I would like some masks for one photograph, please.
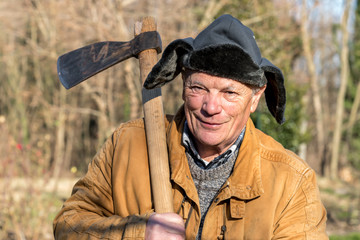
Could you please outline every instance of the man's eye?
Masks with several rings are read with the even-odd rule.
[[[226,91],[224,95],[225,98],[229,100],[233,100],[237,99],[237,98],[239,94],[237,92],[231,91]]]
[[[238,94],[237,93],[232,91],[227,91],[225,92],[226,94],[232,96],[230,95],[234,96]]]
[[[195,92],[203,91],[205,89],[199,86],[191,86],[190,89]]]

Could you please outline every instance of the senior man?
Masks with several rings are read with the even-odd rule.
[[[252,31],[230,15],[223,15],[212,23],[195,38],[178,39],[169,44],[160,60],[154,67],[144,84],[146,88],[158,87],[172,80],[181,73],[183,81],[183,105],[174,116],[167,118],[167,140],[174,208],[176,213],[156,214],[153,210],[144,126],[142,118],[122,124],[107,141],[89,165],[88,172],[74,187],[72,195],[66,202],[54,221],[54,234],[57,239],[206,239],[328,239],[325,232],[326,212],[320,199],[314,171],[302,160],[273,139],[256,128],[249,117],[256,109],[263,92],[269,109],[279,124],[284,121],[285,99],[284,79],[280,70],[269,61],[261,56]]]

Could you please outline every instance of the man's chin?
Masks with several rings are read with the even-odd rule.
[[[219,141],[218,137],[217,139],[205,138],[207,137],[200,139],[200,144],[201,142],[202,146],[210,148],[215,148],[219,147],[222,143],[222,141]]]

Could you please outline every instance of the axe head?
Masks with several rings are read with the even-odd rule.
[[[145,32],[138,35],[130,41],[126,42],[115,42],[111,41],[94,43],[67,53],[59,57],[57,63],[57,69],[59,78],[61,82],[66,89],[69,89],[96,74],[118,63],[131,57],[137,57],[140,52],[149,49],[156,49],[158,55],[162,50],[162,45],[159,33],[155,31]]]

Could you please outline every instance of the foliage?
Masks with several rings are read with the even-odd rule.
[[[353,41],[351,45],[352,49],[351,50],[352,54],[350,56],[350,70],[354,80],[356,81],[360,81],[360,32],[356,30],[355,32],[354,30],[354,36]],[[354,29],[359,29],[360,27],[360,1],[358,0],[356,9],[355,14],[355,18]]]
[[[287,104],[286,108],[285,117],[286,121],[283,125],[279,125],[272,116],[266,108],[266,106],[261,106],[260,111],[256,111],[252,116],[252,118],[257,128],[261,130],[271,136],[278,141],[283,144],[284,147],[295,152],[299,152],[299,147],[302,143],[306,143],[310,140],[311,136],[308,132],[302,130],[301,126],[305,120],[306,116],[304,113],[304,105],[301,100],[305,90],[301,88],[297,87],[290,83],[288,83],[286,87],[287,87]]]
[[[347,94],[345,102],[345,107],[349,113],[352,109],[356,94],[360,94],[357,91],[357,87],[360,83],[360,32],[355,30],[353,40],[350,46],[352,54],[350,56],[350,76]],[[355,121],[354,126],[350,126],[345,133],[345,138],[349,147],[348,162],[358,170],[360,170],[360,160],[358,154],[360,151],[360,121]],[[357,7],[355,13],[355,29],[360,29],[360,1],[357,1]],[[346,134],[348,135],[346,139]],[[359,112],[359,109],[356,111]]]
[[[233,0],[145,1],[128,0],[99,1],[77,0],[17,0],[0,2],[0,153],[0,185],[1,204],[0,211],[0,238],[53,239],[51,222],[61,204],[62,199],[49,183],[57,176],[63,178],[68,176],[74,178],[83,175],[89,162],[104,141],[121,122],[142,116],[140,93],[141,86],[136,59],[132,59],[105,71],[67,92],[59,83],[56,71],[56,60],[59,55],[94,42],[103,41],[125,41],[132,38],[134,21],[145,15],[154,15],[157,19],[158,27],[164,46],[175,39],[193,36],[214,18],[224,13],[229,13],[239,18],[253,30],[263,55],[283,70],[287,92],[286,122],[280,127],[271,117],[263,100],[253,117],[258,128],[272,136],[288,148],[297,152],[301,143],[314,144],[314,131],[301,130],[305,123],[309,123],[308,130],[314,121],[311,104],[303,101],[308,95],[306,68],[298,67],[304,64],[299,29],[299,22],[296,16],[300,1]],[[334,117],[334,100],[336,95],[339,72],[337,57],[333,55],[334,42],[328,40],[328,33],[322,29],[331,25],[329,20],[313,24],[313,48],[317,50],[318,62],[324,108],[327,112],[325,124],[330,139]],[[355,31],[356,36],[351,53],[352,79],[347,98],[347,112],[349,112],[355,97],[355,87],[360,78],[360,48],[359,31]],[[166,113],[173,114],[181,103],[181,81],[175,81],[162,88]],[[359,168],[358,155],[360,151],[360,125],[358,120],[354,127],[348,156],[353,165]],[[35,184],[37,179],[45,180],[40,186]],[[20,178],[21,186],[11,187]],[[317,7],[326,4],[321,1],[315,1]],[[57,175],[55,169],[61,169],[61,173]],[[356,15],[359,22],[359,7]]]
[[[46,151],[40,151],[34,146],[30,144],[24,145],[18,144],[10,133],[6,123],[0,121],[0,131],[3,135],[0,139],[0,151],[5,158],[1,159],[0,178],[0,239],[35,239],[53,239],[51,222],[62,205],[62,198],[69,195],[70,189],[66,189],[66,195],[59,194],[65,185],[59,187],[59,191],[54,191],[56,186],[54,179],[51,179],[51,173],[45,155]]]

